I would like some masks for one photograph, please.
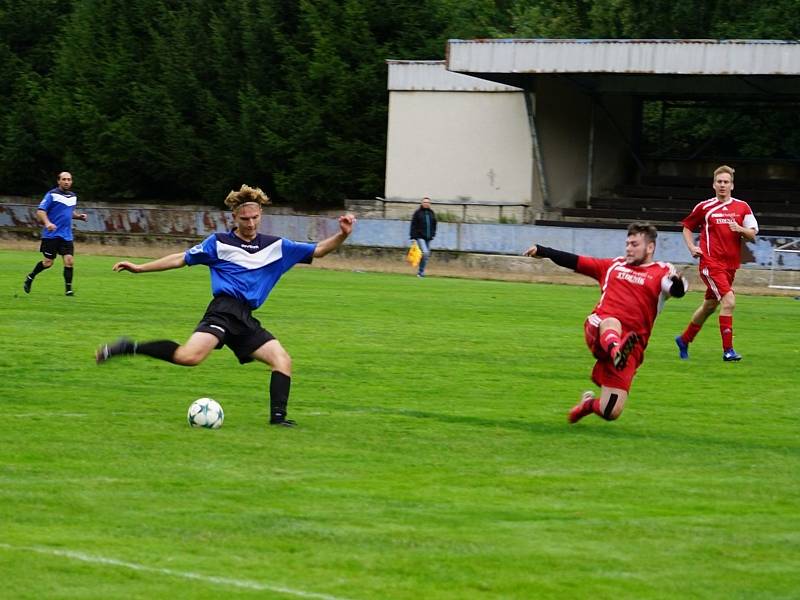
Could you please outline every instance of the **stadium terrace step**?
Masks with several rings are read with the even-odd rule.
[[[660,198],[625,196],[619,197],[593,197],[590,201],[591,208],[621,208],[640,207],[644,210],[683,210],[687,213],[700,201],[695,199]],[[800,196],[797,203],[779,202],[748,202],[756,215],[781,216],[800,218]]]
[[[698,187],[654,186],[625,184],[619,186],[615,189],[616,195],[628,197],[692,200],[696,203],[714,196],[714,192],[710,185]],[[782,203],[791,204],[796,206],[800,205],[800,188],[775,190],[752,187],[734,188],[734,196],[746,201],[751,204],[758,203]]]
[[[672,199],[626,196],[621,196],[617,197],[592,197],[590,201],[590,205],[592,209],[621,208],[639,208],[643,210],[680,210],[688,213],[694,206],[697,202],[696,200],[682,199]]]
[[[678,222],[686,216],[686,211],[680,210],[649,210],[645,207],[630,205],[618,206],[620,205],[603,208],[596,207],[588,208],[565,208],[561,211],[564,217],[573,217],[595,219],[611,219],[628,221],[635,220],[662,221],[674,223]]]
[[[625,224],[635,221],[646,221],[652,223],[663,230],[681,230],[680,221],[688,214],[688,210],[664,209],[650,209],[630,203],[628,204],[620,203],[620,199],[605,199],[610,201],[596,207],[593,200],[592,208],[562,208],[562,215],[564,222],[593,227],[597,224]],[[796,215],[787,216],[770,214],[764,214],[754,211],[759,222],[759,230],[762,235],[782,235],[797,236],[800,232],[800,216]],[[546,224],[541,221],[536,221],[536,224]]]
[[[711,176],[705,177],[692,177],[661,175],[643,175],[640,179],[640,183],[645,186],[668,187],[673,187],[710,188]],[[797,190],[798,186],[797,181],[793,179],[745,179],[749,188],[765,190]]]

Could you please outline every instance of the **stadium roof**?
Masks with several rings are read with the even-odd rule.
[[[519,88],[446,70],[444,60],[419,61],[405,60],[387,60],[388,68],[388,90],[393,91],[458,91],[481,92],[520,92]]]
[[[501,39],[459,40],[448,40],[446,64],[447,70],[533,90],[537,77],[552,76],[564,78],[589,93],[618,94],[633,94],[663,98],[690,98],[714,96],[725,99],[800,100],[800,42],[762,40],[604,40],[528,39]]]

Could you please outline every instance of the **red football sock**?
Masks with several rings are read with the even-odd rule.
[[[719,315],[719,324],[722,341],[723,351],[733,348],[733,327],[732,323],[733,321],[732,316],[725,316]]]
[[[691,321],[681,336],[685,343],[691,343],[699,332],[703,325],[697,325]]]
[[[611,354],[611,351],[614,346],[617,346],[621,343],[620,334],[612,329],[607,329],[601,336],[601,346],[607,353]]]
[[[603,411],[601,405],[600,398],[593,398],[587,402],[591,402],[592,413],[593,412],[599,416],[603,416]]]

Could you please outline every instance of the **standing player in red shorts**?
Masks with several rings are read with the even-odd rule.
[[[742,357],[733,349],[733,313],[735,306],[735,296],[732,287],[736,271],[740,267],[741,239],[753,242],[758,231],[758,225],[750,207],[746,202],[732,198],[734,171],[731,167],[723,165],[715,169],[713,187],[717,196],[696,205],[690,214],[683,221],[683,234],[687,247],[694,258],[699,258],[699,274],[707,288],[704,302],[697,308],[684,332],[675,339],[681,359],[689,359],[688,346],[694,339],[707,319],[721,303],[719,325],[721,335],[724,361],[739,361]],[[700,227],[699,246],[695,244],[694,233]]]
[[[523,253],[527,256],[550,259],[557,264],[596,279],[600,284],[601,296],[592,313],[587,318],[584,325],[586,343],[596,359],[591,380],[602,389],[598,398],[593,391],[584,392],[580,403],[569,412],[568,421],[573,424],[593,412],[605,420],[616,420],[622,413],[634,375],[644,359],[644,353],[657,315],[668,297],[683,297],[687,288],[687,281],[678,275],[672,264],[652,261],[656,245],[657,231],[651,224],[634,223],[629,226],[624,257],[604,259],[576,255],[535,244]]]

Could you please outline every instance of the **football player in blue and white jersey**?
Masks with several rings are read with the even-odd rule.
[[[40,251],[43,255],[43,259],[36,264],[32,272],[27,275],[23,285],[24,293],[30,293],[34,279],[40,272],[51,267],[57,255],[62,255],[64,266],[63,275],[65,283],[65,293],[68,297],[74,295],[72,287],[74,263],[74,246],[72,228],[72,219],[87,221],[87,214],[75,212],[77,197],[75,193],[71,191],[73,181],[71,173],[65,171],[59,174],[56,187],[48,191],[39,205],[36,212],[37,219],[44,225],[41,236]]]
[[[213,298],[195,331],[183,345],[170,340],[138,342],[125,338],[100,346],[96,353],[96,362],[100,364],[118,355],[145,355],[183,366],[197,366],[214,350],[226,345],[233,351],[241,364],[256,360],[268,364],[272,370],[270,386],[270,425],[293,426],[295,422],[286,418],[291,379],[292,360],[280,342],[253,317],[252,311],[261,306],[281,276],[297,263],[311,263],[313,258],[320,258],[339,248],[351,233],[357,219],[349,214],[338,218],[339,232],[317,243],[302,243],[259,233],[263,206],[269,203],[268,197],[259,189],[243,185],[239,191],[231,191],[224,202],[232,211],[236,227],[229,232],[213,234],[185,252],[172,254],[141,265],[123,261],[115,264],[113,270],[137,273],[160,271],[201,264],[210,267]]]

